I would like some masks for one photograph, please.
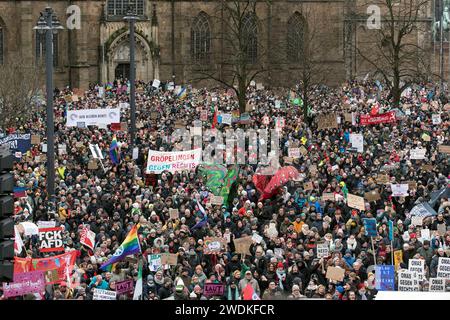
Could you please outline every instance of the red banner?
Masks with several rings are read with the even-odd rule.
[[[363,125],[373,125],[383,123],[395,123],[396,121],[395,111],[392,111],[381,114],[375,115],[366,114],[364,115],[360,115],[360,124]]]
[[[52,284],[57,283],[68,280],[68,275],[70,275],[73,269],[77,256],[79,252],[76,250],[48,258],[40,258],[36,259],[28,258],[23,258],[15,257],[14,264],[14,274],[17,274],[34,271],[44,271],[45,280],[46,284]]]

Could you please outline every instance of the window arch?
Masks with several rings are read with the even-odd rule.
[[[296,12],[288,19],[287,30],[287,57],[289,62],[299,62],[301,58],[304,53],[304,46],[307,24],[303,16]]]
[[[207,61],[209,60],[211,45],[211,31],[208,17],[206,13],[202,11],[195,18],[192,25],[191,30],[191,56],[194,61]]]
[[[144,0],[108,0],[107,5],[107,14],[110,16],[124,16],[127,14],[129,6],[131,6],[133,11],[136,15],[143,16],[144,14]]]
[[[255,13],[247,13],[243,19],[243,28],[244,48],[243,48],[246,55],[246,59],[251,63],[256,63],[258,54],[257,46],[258,48],[257,29],[257,18]]]
[[[37,29],[35,32],[35,37],[36,41],[35,45],[36,53],[36,61],[39,62],[42,58],[42,62],[45,63],[45,58],[46,48],[45,44],[46,34],[44,33],[39,33]],[[52,35],[53,43],[53,66],[56,67],[58,66],[58,34],[54,34]]]

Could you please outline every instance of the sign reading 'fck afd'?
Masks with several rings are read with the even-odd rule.
[[[45,228],[39,229],[39,239],[40,243],[39,248],[40,252],[64,251],[62,236],[62,227],[56,227],[52,228]]]

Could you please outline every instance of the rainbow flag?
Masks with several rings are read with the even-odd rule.
[[[187,92],[186,87],[181,87],[177,94],[176,94],[178,99],[182,100],[187,97]]]
[[[110,157],[112,162],[116,165],[118,165],[120,162],[120,150],[119,146],[117,142],[116,135],[114,135],[109,149]]]
[[[108,266],[124,259],[126,256],[141,253],[141,248],[139,242],[137,231],[139,229],[139,225],[134,225],[121,245],[116,250],[112,257],[108,261],[101,265],[100,269],[106,270]]]

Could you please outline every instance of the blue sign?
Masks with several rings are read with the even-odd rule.
[[[395,289],[395,269],[393,265],[376,265],[375,268],[375,287],[377,290],[384,291],[394,291]]]
[[[366,236],[375,237],[377,236],[376,219],[374,218],[369,218],[371,219],[365,218],[367,219],[363,219],[364,226],[365,230],[365,234]]]
[[[16,160],[20,160],[22,157],[22,155],[31,149],[31,135],[32,134],[29,133],[25,134],[11,134],[7,136],[0,139],[0,145],[2,145],[8,143],[11,151]]]

